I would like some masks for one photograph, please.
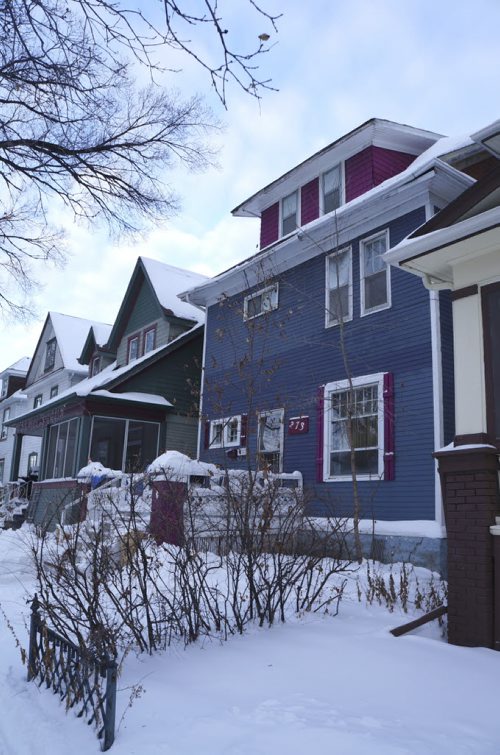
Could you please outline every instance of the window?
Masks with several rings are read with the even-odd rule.
[[[138,358],[139,354],[139,335],[128,338],[127,361],[128,363]]]
[[[298,208],[298,192],[296,191],[281,200],[281,235],[284,236],[292,232],[297,228]]]
[[[2,426],[0,432],[0,440],[5,440],[7,437],[8,433],[8,429],[9,428],[5,427],[5,423],[9,421],[10,417],[11,410],[10,407],[5,409],[4,408],[3,415]]]
[[[39,394],[34,397],[33,406],[34,410],[35,409],[41,406],[43,401],[43,395],[41,394]]]
[[[258,468],[276,473],[280,473],[282,469],[283,443],[284,431],[284,409],[261,412],[258,419]]]
[[[6,397],[8,388],[8,379],[9,378],[5,377],[1,380],[0,384],[1,388],[0,394],[0,398],[2,398]]]
[[[58,385],[54,385],[56,386],[52,386],[50,390],[50,397],[51,399],[57,396],[58,394]]]
[[[37,452],[33,452],[29,454],[28,459],[28,474],[30,474],[34,472],[34,471],[38,469],[38,454]]]
[[[322,190],[323,214],[331,212],[339,207],[342,202],[342,197],[341,192],[342,188],[341,171],[341,166],[337,164],[334,168],[323,174],[322,179]]]
[[[278,284],[274,284],[244,298],[244,319],[247,320],[264,314],[278,308]]]
[[[351,479],[351,439],[355,454],[356,473],[359,480],[384,477],[384,373],[372,375],[352,379],[352,391],[347,380],[331,383],[325,386],[325,421],[324,425],[325,457],[324,480],[344,480]]]
[[[326,326],[338,324],[352,319],[352,257],[351,248],[340,251],[331,255],[326,258],[326,278],[327,282],[326,289]]]
[[[47,342],[46,346],[46,350],[45,365],[44,370],[45,372],[49,371],[53,369],[55,364],[56,348],[56,339],[54,338]]]
[[[360,246],[361,258],[361,315],[367,314],[390,307],[390,266],[385,263],[383,256],[388,247],[387,231],[362,241]]]
[[[47,449],[47,459],[45,473],[46,478],[52,479],[72,477],[75,471],[77,439],[79,420],[75,418],[50,427]]]
[[[100,369],[100,358],[101,357],[97,356],[93,358],[91,362],[90,373],[91,377],[96,375],[99,373]]]
[[[0,459],[0,485],[2,485],[4,481],[5,465],[5,461],[4,459]]]
[[[213,420],[210,423],[209,448],[222,448],[239,446],[241,437],[241,415],[226,418]]]
[[[158,454],[159,423],[144,422],[95,416],[93,419],[90,449],[90,458],[94,461],[98,461],[106,467],[130,472],[143,471],[146,465],[152,462]]]
[[[151,351],[155,348],[156,338],[156,326],[145,330],[144,335],[144,354],[145,354]]]

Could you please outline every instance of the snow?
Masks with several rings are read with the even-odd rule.
[[[177,451],[171,450],[162,454],[150,464],[147,471],[149,475],[155,475],[165,478],[169,480],[186,481],[189,476],[211,476],[218,471],[215,465],[193,460],[188,456]]]
[[[173,266],[145,257],[140,256],[141,260],[161,306],[177,317],[189,319],[202,324],[205,318],[204,311],[193,305],[178,298],[178,294],[189,288],[199,285],[207,280],[207,276]]]
[[[120,476],[123,474],[120,470],[113,470],[107,467],[105,467],[99,462],[94,462],[90,461],[87,465],[78,471],[77,476],[77,480],[81,483],[90,483],[93,477],[108,477],[110,478]]]
[[[27,357],[23,357],[8,367],[3,370],[2,373],[11,373],[16,372],[27,373],[31,362],[31,358],[26,356]]]
[[[154,656],[128,654],[118,685],[116,740],[111,751],[115,755],[281,755],[302,755],[306,752],[345,755],[499,755],[500,721],[497,702],[500,652],[451,646],[441,640],[436,622],[397,639],[388,630],[409,620],[410,616],[357,602],[352,579],[348,595],[341,604],[339,616],[306,615],[271,629],[253,629],[226,642],[206,641],[183,650],[176,647]],[[26,668],[22,666],[14,634],[26,648],[29,608],[25,599],[35,591],[23,530],[0,532],[0,586],[2,607],[12,627],[0,615],[0,754],[5,755],[67,755],[69,749],[81,755],[95,754],[100,750],[93,729],[65,709],[51,691],[26,681]]]
[[[153,405],[158,405],[166,407],[170,407],[174,405],[163,397],[159,395],[145,393],[143,392],[128,392],[118,393],[105,390],[98,390],[93,391],[93,395],[117,400],[135,402],[145,403]]]
[[[441,538],[446,535],[444,527],[434,520],[399,520],[395,521],[364,519],[360,519],[358,523],[359,532],[363,534],[390,535],[413,537]],[[328,528],[330,525],[329,519],[324,518],[311,518],[316,529]],[[354,527],[354,519],[346,519],[345,521],[348,531],[352,531]]]
[[[105,324],[98,322],[54,312],[49,312],[49,316],[54,330],[54,333],[64,366],[68,370],[80,373],[87,371],[87,366],[83,367],[78,361],[91,327],[99,329]]]

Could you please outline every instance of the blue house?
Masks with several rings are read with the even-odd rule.
[[[234,216],[261,217],[260,250],[236,266],[184,293],[185,300],[207,308],[199,456],[204,460],[236,467],[247,466],[281,472],[302,471],[310,515],[353,517],[353,470],[357,482],[362,530],[367,550],[380,558],[407,558],[420,548],[421,561],[439,566],[445,534],[439,480],[431,453],[454,436],[452,326],[449,292],[427,291],[410,273],[387,266],[382,255],[470,186],[485,167],[485,153],[472,148],[470,140],[458,140],[384,120],[372,119],[312,156],[247,199],[233,211]]]

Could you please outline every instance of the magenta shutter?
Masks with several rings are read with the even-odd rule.
[[[241,417],[240,446],[245,448],[247,445],[247,434],[248,418],[248,414],[242,414]]]
[[[210,422],[206,420],[205,424],[204,433],[204,448],[208,450],[210,443]]]
[[[384,480],[395,480],[395,453],[394,430],[394,379],[392,373],[385,373],[383,380],[384,414]]]
[[[319,386],[317,394],[317,443],[316,466],[316,482],[323,482],[324,450],[324,386]]]

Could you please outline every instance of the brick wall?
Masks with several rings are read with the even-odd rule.
[[[489,527],[495,524],[495,516],[499,514],[498,469],[498,458],[496,450],[490,446],[464,447],[457,446],[449,451],[437,452],[443,493],[448,540],[448,637],[449,643],[466,646],[493,647],[494,608],[493,545]]]

